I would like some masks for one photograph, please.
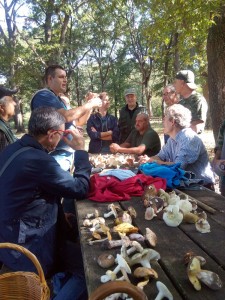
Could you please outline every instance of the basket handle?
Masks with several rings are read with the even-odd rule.
[[[22,246],[12,243],[0,243],[0,248],[5,248],[12,249],[16,250],[20,252],[26,256],[32,261],[38,272],[38,274],[40,278],[40,282],[44,284],[46,284],[46,282],[43,270],[36,256],[31,252],[27,249]]]
[[[147,296],[145,294],[141,289],[130,283],[126,281],[112,281],[101,285],[91,294],[88,300],[102,300],[108,296],[114,293],[120,292],[121,293],[125,293],[132,297],[135,300],[148,300]]]

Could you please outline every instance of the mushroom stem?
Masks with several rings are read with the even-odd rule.
[[[104,238],[104,239],[97,240],[89,241],[88,244],[91,245],[98,243],[103,242],[107,240],[108,240],[108,238]]]
[[[169,300],[173,300],[173,296],[166,286],[162,283],[163,282],[158,281],[156,283],[157,288],[159,292],[156,298],[154,299],[157,300],[161,300],[165,298],[167,298]]]

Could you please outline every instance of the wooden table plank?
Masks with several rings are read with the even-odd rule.
[[[199,190],[181,190],[181,192],[183,192],[190,196],[215,209],[219,212],[225,212],[225,197],[221,196],[221,195],[214,192],[210,190],[203,187]]]

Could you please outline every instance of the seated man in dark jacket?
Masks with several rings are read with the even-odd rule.
[[[125,141],[125,142],[120,145],[113,143],[110,145],[110,149],[112,153],[117,153],[117,152],[121,153],[130,154],[142,155],[145,154],[149,156],[157,154],[160,150],[161,148],[161,144],[159,136],[157,132],[150,126],[148,114],[142,112],[137,115],[135,125],[135,129],[133,129]]]
[[[64,252],[66,241],[64,241],[66,224],[60,201],[61,197],[82,198],[87,194],[89,187],[89,181],[91,168],[87,153],[84,149],[84,139],[78,130],[69,130],[65,132],[65,119],[56,109],[48,107],[42,107],[34,110],[31,115],[28,126],[28,133],[14,143],[6,147],[0,155],[0,242],[10,242],[18,244],[27,248],[36,255],[43,268],[45,274],[48,278],[56,272],[56,265],[61,262],[61,258],[69,261],[68,267],[63,260],[59,270],[62,272],[69,272],[75,281],[72,285],[77,287],[73,295],[81,295],[85,290],[85,282],[82,273],[82,263],[80,249],[75,247],[75,243],[70,243],[71,246],[70,251],[74,246],[74,252],[70,257]],[[76,150],[75,160],[74,165],[76,170],[72,177],[69,172],[63,170],[52,156],[48,155],[48,152],[53,151],[62,138],[72,149]],[[25,271],[35,271],[33,265],[24,256],[12,251],[6,249],[0,251],[0,259],[6,267],[14,271],[20,270]],[[71,297],[71,293],[67,298],[64,293],[64,299],[81,299],[78,297]],[[68,131],[73,136],[71,141],[63,134],[68,134]],[[64,231],[59,231],[61,227]]]

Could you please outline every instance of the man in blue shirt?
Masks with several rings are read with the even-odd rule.
[[[80,126],[85,124],[91,113],[93,108],[101,106],[102,103],[100,99],[96,97],[88,101],[82,106],[75,108],[68,109],[60,97],[60,94],[65,93],[67,89],[67,75],[65,70],[62,66],[58,65],[51,65],[46,68],[45,73],[45,80],[47,88],[37,91],[34,95],[31,102],[31,110],[32,110],[38,107],[53,107],[57,109],[60,114],[64,117],[66,121],[65,125],[65,129],[74,129],[74,121]],[[74,150],[67,144],[62,139],[54,150],[50,153],[56,160],[59,164],[63,170],[70,171],[73,164],[74,154]],[[64,198],[63,204],[65,212],[75,213],[74,203],[74,199],[70,199]],[[68,139],[72,138],[69,134]]]
[[[31,110],[35,109],[35,108],[44,106],[56,108],[64,117],[66,120],[65,129],[74,128],[73,121],[78,122],[80,126],[85,123],[89,117],[93,108],[98,107],[102,105],[101,99],[97,98],[93,98],[87,102],[82,106],[75,108],[68,109],[64,103],[61,99],[59,95],[66,92],[67,88],[67,76],[66,72],[62,66],[58,65],[52,65],[47,67],[45,71],[45,80],[47,88],[37,91],[34,95],[31,102]],[[64,170],[70,170],[71,166],[72,166],[74,150],[69,146],[62,140],[57,146],[55,150],[50,153],[57,161]]]

